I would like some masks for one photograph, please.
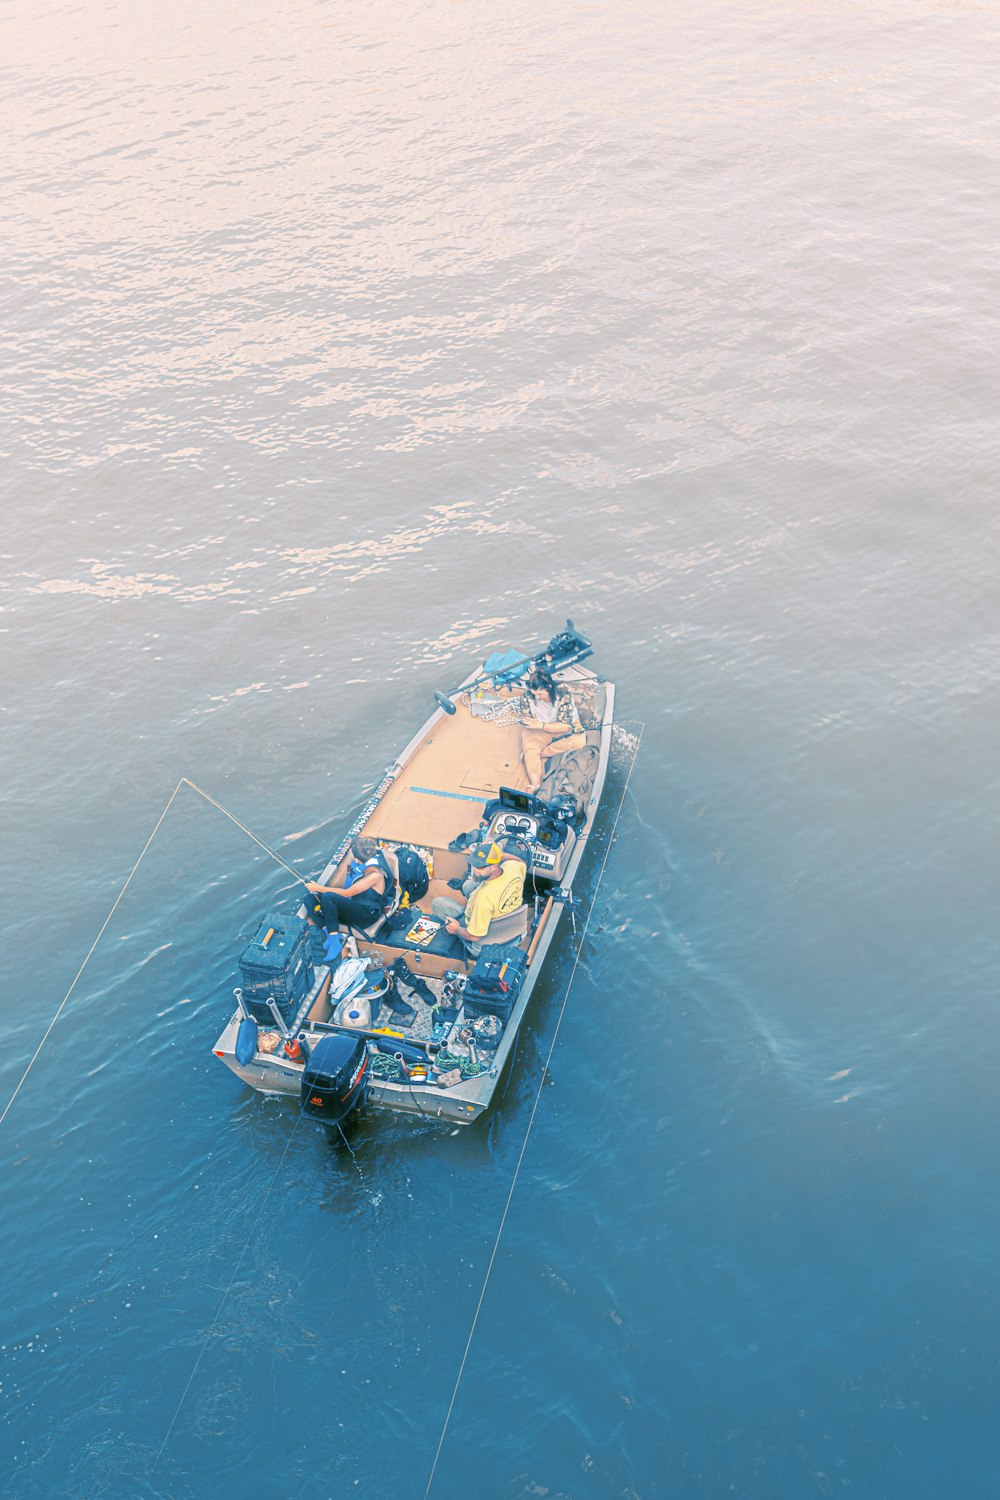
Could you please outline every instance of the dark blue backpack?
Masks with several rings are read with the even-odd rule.
[[[402,891],[408,895],[410,903],[414,904],[426,894],[429,887],[429,878],[426,864],[419,854],[409,846],[399,845],[395,851],[398,862],[400,884]]]

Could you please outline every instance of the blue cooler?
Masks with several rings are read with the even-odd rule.
[[[271,913],[262,921],[253,940],[244,951],[239,960],[244,1004],[249,1014],[263,1026],[273,1027],[275,1019],[269,1006],[274,1005],[285,1024],[290,1023],[314,983],[314,968],[307,934],[309,925],[304,918]]]

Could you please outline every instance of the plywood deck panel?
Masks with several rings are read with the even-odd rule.
[[[476,718],[460,703],[455,715],[442,718],[413,754],[368,821],[365,831],[369,836],[445,848],[456,835],[475,826],[485,802],[495,795],[502,784],[525,789],[527,779],[520,753],[520,727]]]

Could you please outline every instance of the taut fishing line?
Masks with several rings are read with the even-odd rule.
[[[425,1497],[430,1493],[490,1278],[550,1064],[604,874],[637,759],[644,726],[641,722],[633,756],[598,877],[593,899],[579,942],[536,1093],[481,1289],[425,1489]],[[182,787],[186,786],[218,810],[299,883],[306,886],[306,878],[278,854],[220,802],[187,777],[181,777],[174,788],[62,1000],[58,1006],[0,1116],[0,1126],[5,1119],[73,993],[141,863],[155,839]],[[300,1114],[261,1202],[223,1297],[202,1343],[150,1471],[150,1478],[157,1468],[236,1279],[264,1209],[302,1118]]]
[[[645,724],[640,722],[632,760],[600,870],[589,912],[580,937],[572,969],[565,989],[556,1024],[541,1074],[514,1172],[476,1307],[425,1489],[425,1500],[431,1489],[479,1317],[503,1232],[550,1063],[555,1047],[570,991],[580,959],[598,894],[634,769]]]
[[[220,811],[266,853],[292,875],[303,885],[307,883],[304,877],[247,827],[244,823],[209,794],[186,777],[182,777],[176,785],[116,898],[66,993],[56,1010],[14,1090],[0,1115],[0,1126],[5,1119],[89,962],[142,861],[164,821],[182,786],[187,786]]]
[[[148,1475],[151,1480],[158,1467],[179,1415],[234,1284],[273,1188],[303,1117],[300,1111],[277,1166],[264,1193],[231,1277],[211,1324],[199,1349],[188,1378]]]

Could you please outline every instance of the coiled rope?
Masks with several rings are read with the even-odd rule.
[[[521,697],[502,699],[487,699],[471,693],[464,693],[461,699],[469,708],[474,717],[482,721],[500,724],[512,724],[520,721],[522,710]]]

